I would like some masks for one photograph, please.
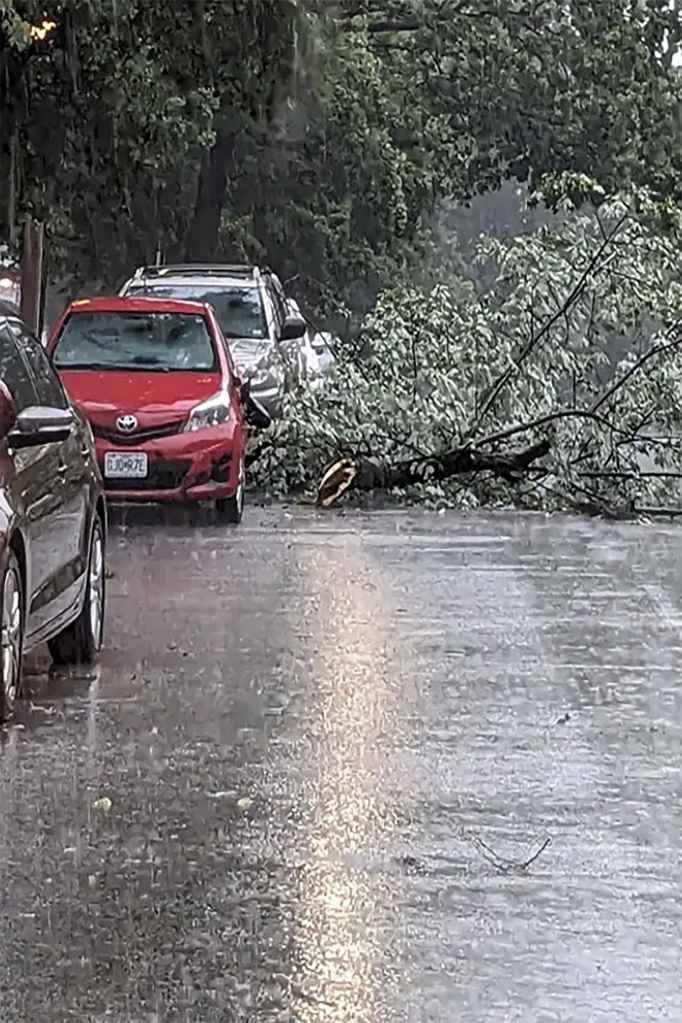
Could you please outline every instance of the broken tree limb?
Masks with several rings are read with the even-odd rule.
[[[615,257],[615,253],[608,251],[627,219],[626,213],[617,222],[608,236],[604,238],[599,248],[582,271],[570,293],[549,318],[528,339],[521,347],[511,363],[492,384],[483,397],[474,419],[463,439],[468,440],[477,432],[500,395],[515,376],[522,365],[544,340],[558,321],[567,315],[580,299],[586,289],[591,278],[602,272]]]
[[[332,464],[325,472],[319,484],[316,504],[320,507],[332,507],[343,494],[351,490],[364,491],[397,489],[415,485],[442,482],[453,477],[484,471],[492,472],[511,483],[519,482],[538,459],[542,458],[549,452],[551,445],[549,439],[544,439],[524,449],[505,453],[493,453],[479,450],[473,446],[462,447],[436,457],[402,460],[394,463],[363,457],[345,457]]]
[[[682,336],[680,332],[682,321],[677,320],[667,329],[666,336],[676,335],[673,339],[661,344],[651,346],[626,372],[610,384],[593,404],[591,411],[596,414],[602,406],[608,402],[624,385],[650,361],[659,356],[679,348],[682,343]]]

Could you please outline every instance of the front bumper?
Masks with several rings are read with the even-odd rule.
[[[118,446],[104,439],[96,438],[97,459],[102,475],[106,497],[109,502],[163,502],[208,501],[233,496],[240,482],[240,456],[243,446],[242,427],[230,424],[145,442],[138,445]],[[107,452],[126,454],[142,452],[148,455],[148,475],[144,478],[108,478],[105,474],[104,457]]]

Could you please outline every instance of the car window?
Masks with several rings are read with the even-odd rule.
[[[128,289],[127,296],[154,296],[196,301],[211,304],[225,337],[229,339],[255,339],[260,340],[268,337],[265,317],[258,286],[246,287],[232,284],[223,286],[198,284],[161,285],[157,286],[148,284],[142,287]]]
[[[287,314],[283,290],[280,295],[280,291],[277,287],[273,278],[271,278],[267,286],[272,303],[279,330],[280,329]]]
[[[0,330],[0,377],[5,383],[12,395],[17,412],[38,404],[38,400],[31,375],[27,365],[21,355],[14,336],[6,325],[1,325]]]
[[[154,312],[130,312],[88,311],[69,314],[60,332],[52,352],[53,363],[59,369],[87,369],[141,371],[204,371],[217,372],[219,368],[217,353],[205,316],[201,314]]]
[[[22,324],[16,321],[9,321],[9,327],[23,356],[28,363],[32,373],[38,404],[50,407],[65,409],[69,407],[69,403],[60,380],[41,345],[26,329]]]

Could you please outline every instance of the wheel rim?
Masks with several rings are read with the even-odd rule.
[[[90,626],[93,640],[98,650],[101,643],[103,616],[104,563],[102,538],[100,530],[97,526],[93,531],[88,578],[89,596]]]
[[[9,711],[13,708],[17,695],[20,667],[22,618],[20,581],[14,568],[9,568],[5,576],[3,591],[2,626],[2,669],[5,706]]]

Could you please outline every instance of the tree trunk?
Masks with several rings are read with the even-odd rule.
[[[228,185],[228,174],[234,151],[235,139],[231,134],[219,138],[211,149],[204,156],[199,176],[194,214],[188,233],[185,248],[185,257],[188,262],[213,260],[217,257],[222,210],[227,197]]]

